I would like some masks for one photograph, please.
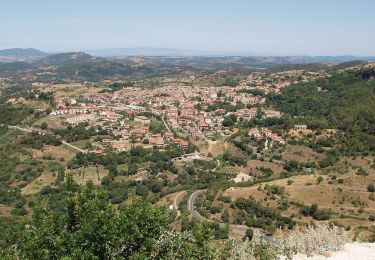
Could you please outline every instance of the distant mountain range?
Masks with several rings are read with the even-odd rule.
[[[171,49],[165,49],[163,53],[166,56],[150,55],[149,50],[145,49],[143,53],[150,56],[145,56],[133,49],[133,55],[117,55],[109,57],[100,57],[81,52],[76,52],[49,54],[33,49],[11,49],[0,52],[9,56],[0,56],[4,58],[5,62],[0,63],[0,77],[10,77],[15,79],[26,80],[30,82],[44,82],[48,83],[57,82],[87,81],[94,82],[123,79],[130,80],[142,80],[148,78],[154,78],[186,74],[191,76],[191,73],[223,71],[241,73],[247,73],[266,69],[274,71],[301,69],[309,70],[338,69],[352,66],[356,64],[365,64],[369,61],[375,61],[375,57],[336,56],[338,57],[324,56],[311,57],[307,56],[191,56],[172,55]],[[159,49],[154,49],[153,54],[161,53]],[[119,54],[118,49],[111,54]],[[341,64],[333,66],[333,62]]]
[[[155,48],[141,47],[137,48],[114,48],[108,49],[86,50],[82,51],[94,56],[106,57],[125,56],[174,56],[178,57],[199,56],[213,57],[236,56],[271,56],[276,55],[271,53],[263,53],[241,52],[235,52],[213,51],[191,50],[187,49],[165,48]]]
[[[57,66],[73,65],[78,64],[86,63],[100,60],[104,60],[101,58],[94,57],[88,54],[80,52],[69,52],[67,53],[63,53],[53,54],[46,56],[35,62],[36,65]]]
[[[194,68],[189,68],[186,66],[164,65],[157,62],[152,62],[148,59],[144,59],[144,62],[135,62],[131,59],[123,60],[114,60],[97,57],[92,56],[88,54],[80,52],[64,53],[52,54],[33,61],[26,62],[22,61],[0,63],[0,77],[7,77],[15,79],[24,80],[31,82],[46,82],[44,83],[83,81],[98,82],[104,80],[129,79],[141,80],[141,79],[175,75],[189,70],[196,71]]]
[[[13,49],[8,49],[0,50],[0,56],[22,57],[43,57],[48,55],[48,53],[36,49],[30,48],[25,49],[19,48],[11,48]]]

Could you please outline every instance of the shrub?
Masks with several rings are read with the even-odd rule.
[[[210,209],[211,214],[215,214],[221,212],[222,211],[222,207],[218,205],[213,205]]]
[[[366,170],[361,167],[361,168],[358,169],[356,173],[358,175],[363,176],[367,176],[368,174]]]
[[[17,216],[23,216],[27,215],[27,210],[23,207],[19,208],[16,208],[12,209],[10,213],[12,214],[10,215]]]
[[[340,229],[336,226],[326,225],[320,225],[314,226],[310,225],[305,229],[297,228],[292,231],[290,231],[288,235],[284,234],[280,234],[281,238],[277,240],[273,240],[272,243],[267,241],[260,234],[254,233],[252,240],[246,239],[242,244],[232,240],[229,243],[229,248],[228,259],[242,260],[243,259],[256,260],[263,259],[267,260],[272,259],[279,259],[280,256],[284,256],[288,259],[292,259],[293,255],[299,253],[311,256],[324,253],[328,251],[337,251],[342,249],[345,244],[350,241],[349,237]]]
[[[373,183],[369,183],[371,184],[368,184],[367,188],[368,192],[375,192],[375,185]]]
[[[313,215],[311,216],[316,220],[327,220],[329,219],[331,214],[330,210],[326,209],[317,209]]]
[[[263,259],[268,260],[273,259],[277,259],[278,252],[277,248],[271,245],[262,237],[258,236],[254,236],[252,240],[247,239],[242,243],[238,243],[232,239],[229,243],[229,250],[228,259],[240,260],[244,259],[249,260],[254,260]]]
[[[246,230],[245,235],[243,238],[244,242],[246,239],[250,241],[252,240],[254,236],[254,232],[253,229],[250,228]]]
[[[286,255],[290,257],[292,255],[297,253],[306,254],[307,256],[311,256],[317,254],[321,254],[328,251],[337,251],[342,249],[345,243],[349,242],[350,238],[340,229],[336,226],[326,225],[319,225],[315,226],[309,225],[306,230],[303,230],[298,227],[291,231],[290,231],[288,236],[285,236],[281,239],[277,241],[279,245],[278,244],[279,251]]]
[[[229,223],[230,217],[228,210],[224,210],[221,216],[221,220],[226,223]]]

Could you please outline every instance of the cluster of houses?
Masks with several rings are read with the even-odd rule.
[[[245,78],[240,80],[239,85],[237,88],[241,89],[249,89],[260,90],[267,94],[271,92],[280,93],[280,90],[285,87],[300,81],[307,82],[319,78],[329,76],[328,72],[318,71],[320,72],[297,71],[290,72],[286,71],[287,72],[278,72],[269,74],[264,72],[254,72],[249,75]]]
[[[137,127],[126,124],[119,130],[113,133],[113,138],[108,138],[100,140],[102,141],[94,142],[92,145],[94,153],[101,154],[108,148],[110,147],[118,152],[127,151],[131,146],[131,142],[128,140],[132,139],[139,142],[143,139],[143,147],[146,148],[155,146],[159,149],[164,149],[167,144],[174,144],[183,149],[187,149],[189,147],[189,143],[185,140],[178,138],[171,132],[167,131],[164,133],[153,134],[149,132],[149,125],[146,124],[141,126],[137,126]]]
[[[262,104],[266,101],[264,97],[258,96],[243,92],[233,87],[210,87],[188,86],[163,86],[150,89],[131,87],[114,92],[109,92],[89,94],[83,94],[76,99],[72,98],[63,98],[57,101],[57,107],[50,113],[50,117],[58,117],[70,124],[78,124],[86,121],[90,126],[95,126],[107,132],[113,139],[93,143],[94,150],[99,152],[110,146],[119,151],[123,151],[130,147],[129,142],[135,140],[146,146],[155,146],[163,150],[167,142],[174,143],[183,148],[188,148],[188,142],[174,137],[173,132],[181,132],[191,137],[200,136],[212,140],[218,137],[231,134],[228,128],[223,126],[223,122],[227,116],[234,114],[237,119],[248,120],[257,116],[260,111],[264,117],[281,117],[281,112],[269,109],[259,109],[251,106],[258,104]],[[152,134],[149,127],[151,122],[157,118],[162,120],[167,130],[160,134]],[[214,110],[204,109],[213,104],[221,102],[235,106],[240,102],[244,108],[228,111],[223,107]],[[270,138],[278,142],[284,142],[276,135],[266,133]],[[135,121],[131,124],[127,122]]]
[[[264,139],[269,138],[271,141],[282,144],[285,144],[285,139],[280,136],[279,136],[275,133],[273,133],[270,129],[265,127],[259,128],[254,127],[256,128],[251,128],[249,131],[249,135],[255,138],[259,141],[266,140]]]

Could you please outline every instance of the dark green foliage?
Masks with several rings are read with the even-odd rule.
[[[147,197],[148,193],[149,192],[147,187],[143,185],[138,185],[136,189],[136,195],[143,197]]]
[[[258,96],[266,96],[265,92],[261,90],[257,89],[242,89],[244,90],[240,90],[239,92],[244,93],[253,94],[251,95]]]
[[[31,115],[33,111],[32,109],[26,106],[22,105],[12,105],[7,104],[3,105],[0,105],[0,124],[13,125],[17,125],[27,117]]]
[[[114,92],[120,90],[124,88],[131,87],[135,84],[131,82],[114,82],[109,85],[110,90],[109,92]],[[106,92],[108,91],[103,90],[105,91],[100,91],[102,92]]]
[[[268,168],[260,167],[259,171],[260,170],[266,177],[271,177],[273,174],[274,173],[272,169]]]
[[[301,168],[300,167],[300,166],[298,162],[293,160],[289,161],[286,161],[283,167],[286,171],[295,171]]]
[[[275,185],[270,185],[266,184],[264,187],[264,190],[267,191],[268,194],[281,195],[284,193],[285,193],[285,188],[281,186]]]
[[[326,209],[319,209],[318,205],[314,204],[313,203],[310,207],[305,205],[301,205],[300,212],[305,216],[310,216],[314,218],[316,220],[327,220],[329,219],[331,214],[330,210]]]
[[[375,192],[375,185],[373,183],[369,183],[371,184],[368,184],[367,188],[368,192]]]
[[[21,140],[21,144],[27,145],[28,146],[34,149],[38,149],[38,150],[42,148],[44,144],[46,145],[50,145],[57,146],[61,145],[61,141],[57,139],[57,138],[53,136],[48,134],[44,135],[41,135],[35,132],[32,133],[27,135]]]
[[[240,155],[236,155],[231,153],[225,152],[223,155],[223,159],[233,166],[239,165],[240,166],[245,166],[247,165],[246,158]]]
[[[356,153],[364,153],[367,151],[374,151],[375,147],[375,81],[371,80],[375,74],[373,69],[358,70],[337,73],[329,78],[322,78],[312,82],[293,85],[283,89],[281,95],[274,95],[269,97],[269,101],[281,110],[293,116],[304,117],[303,121],[313,128],[337,128],[346,133],[341,139],[342,152],[349,155]],[[326,167],[330,162],[326,162],[321,166]]]
[[[12,209],[10,213],[11,213],[12,216],[23,216],[27,215],[27,210],[23,207],[19,208],[16,208]]]
[[[246,223],[247,226],[252,227],[268,229],[272,227],[272,226],[277,227],[281,227],[285,225],[294,225],[294,221],[290,218],[281,216],[279,211],[265,206],[260,202],[256,201],[252,198],[247,199],[243,198],[239,198],[234,202],[234,207],[247,212]],[[242,222],[240,218],[239,222],[237,219],[236,223],[240,224]]]
[[[73,126],[69,125],[66,129],[62,129],[54,130],[55,133],[60,136],[66,141],[68,142],[72,142],[80,140],[84,140],[96,135],[98,135],[97,134],[96,130],[92,127],[86,129],[87,125],[83,123],[80,124],[76,126]]]
[[[241,106],[241,103],[237,103],[236,106],[231,104],[230,102],[221,102],[217,101],[210,104],[208,104],[207,109],[204,110],[207,112],[214,111],[218,109],[223,109],[227,111],[228,112],[234,112],[239,109],[242,108],[243,108],[243,103]],[[232,121],[236,121],[234,117],[231,117]]]
[[[17,243],[17,256],[22,259],[58,259],[67,257],[75,259],[127,259],[138,254],[149,256],[162,230],[167,228],[167,216],[162,208],[151,208],[141,202],[128,206],[123,206],[118,215],[106,200],[103,191],[95,191],[93,185],[89,183],[83,188],[66,187],[70,191],[65,203],[65,211],[61,212],[45,209],[35,209],[32,222],[19,235],[19,239]]]
[[[228,127],[232,126],[237,122],[237,118],[236,115],[232,114],[231,115],[224,117],[224,119],[222,123],[224,127]]]
[[[15,243],[17,241],[19,233],[23,231],[22,229],[24,228],[25,221],[23,218],[17,217],[0,217],[0,230],[1,228],[0,237],[0,257],[1,255],[1,249],[9,247]]]
[[[243,238],[243,240],[247,240],[245,239],[251,240],[253,239],[254,233],[253,229],[250,229],[250,228],[246,230],[245,235]]]
[[[368,174],[368,173],[364,168],[360,167],[356,172],[357,175],[363,176],[367,176]]]
[[[161,133],[165,131],[165,127],[163,123],[158,121],[151,121],[150,126],[149,124],[149,129],[151,133],[156,134]]]
[[[230,217],[229,213],[227,209],[225,209],[221,215],[221,220],[225,223],[229,223],[230,219]]]

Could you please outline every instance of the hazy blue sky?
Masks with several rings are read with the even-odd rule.
[[[50,51],[83,50],[88,49],[134,47],[158,47],[191,49],[196,50],[241,51],[282,54],[339,55],[347,54],[362,55],[375,55],[375,0],[369,0],[242,0],[113,0],[0,0],[0,49],[15,47],[32,47]]]

